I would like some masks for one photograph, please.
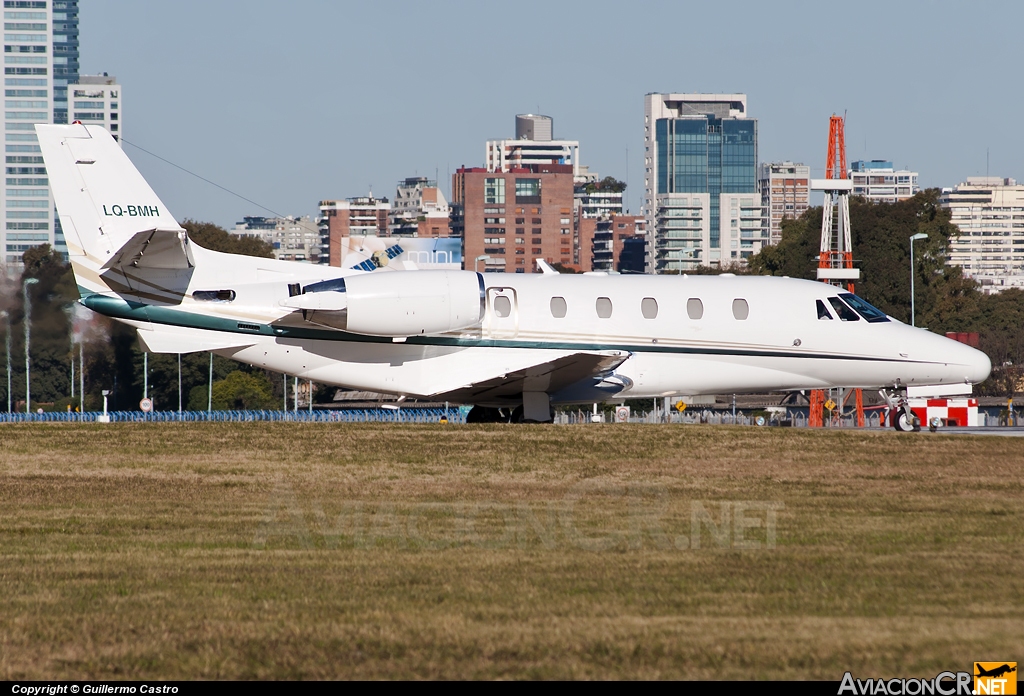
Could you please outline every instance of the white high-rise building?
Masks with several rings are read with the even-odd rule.
[[[939,204],[950,211],[952,221],[962,233],[950,240],[948,263],[962,268],[965,275],[979,282],[986,294],[996,293],[1010,287],[1024,288],[1024,185],[1019,185],[1014,179],[994,177],[968,177],[967,181],[952,188],[943,188]]]
[[[122,131],[122,88],[115,78],[104,73],[100,75],[82,75],[75,84],[70,84],[72,121],[79,121],[87,125],[100,125],[109,131],[120,144]]]
[[[853,195],[859,195],[875,202],[886,202],[891,203],[910,198],[919,192],[918,173],[907,170],[896,170],[891,161],[881,160],[859,160],[851,163],[848,175],[853,181]]]
[[[650,238],[648,270],[655,272],[687,272],[702,266],[726,266],[743,263],[770,241],[757,183],[757,121],[748,116],[746,94],[650,93],[645,96],[644,210]]]
[[[586,173],[579,166],[579,141],[553,140],[553,122],[551,117],[531,114],[516,116],[516,139],[492,140],[486,142],[485,165],[488,171],[507,172],[513,168],[523,168],[532,165],[556,164],[572,166],[574,177],[584,178]]]
[[[4,75],[5,99],[3,117],[5,140],[5,184],[0,195],[0,207],[4,222],[2,234],[4,268],[9,275],[16,275],[22,270],[22,253],[34,246],[48,242],[57,250],[66,253],[66,246],[55,216],[46,173],[34,130],[35,123],[68,123],[68,84],[77,81],[79,67],[78,0],[4,0]]]

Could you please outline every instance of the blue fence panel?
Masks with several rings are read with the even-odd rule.
[[[108,413],[111,422],[263,422],[267,421],[345,423],[386,422],[403,423],[438,423],[445,415],[451,423],[465,423],[465,413],[459,409],[427,408],[404,408],[400,409],[366,409],[295,411],[265,410],[201,411],[159,411],[147,413],[139,411],[112,411]],[[96,422],[100,412],[88,412],[82,413],[59,411],[55,412],[32,413],[14,412],[8,413],[0,412],[0,423],[47,422]]]

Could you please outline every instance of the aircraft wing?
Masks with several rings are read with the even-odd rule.
[[[190,353],[204,351],[239,349],[254,345],[257,341],[249,336],[211,331],[186,330],[176,327],[147,324],[137,325],[138,331],[138,339],[149,353]]]
[[[519,401],[523,392],[545,392],[551,394],[585,380],[603,377],[627,360],[630,354],[622,351],[596,351],[573,353],[447,391],[431,395],[435,399],[469,403],[497,403]]]

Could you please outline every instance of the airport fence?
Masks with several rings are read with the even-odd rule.
[[[680,413],[673,410],[667,414],[663,411],[653,412],[635,411],[630,413],[628,423],[665,424],[759,425],[793,427],[807,427],[807,410],[792,409],[783,416],[773,417],[759,416],[738,411],[734,416],[731,412],[705,410],[703,411],[690,410]],[[558,413],[554,421],[559,424],[580,424],[594,422],[593,412],[585,410]],[[841,418],[837,417],[826,423],[825,427],[835,427],[852,428],[856,427],[856,419],[853,414]],[[874,428],[884,427],[882,414],[876,411],[865,414],[865,427]],[[613,422],[614,415],[599,413],[600,422]]]
[[[155,411],[147,413],[140,411],[112,411],[108,413],[111,422],[246,422],[261,421],[347,423],[375,422],[414,423],[438,423],[445,417],[452,423],[465,423],[465,416],[459,408],[403,408],[399,409],[360,409],[296,411],[264,410],[174,411]],[[0,413],[0,423],[11,422],[96,422],[103,412],[64,412],[18,413]]]
[[[139,411],[112,411],[108,413],[111,422],[275,422],[372,423],[439,423],[444,419],[453,424],[465,424],[468,409],[453,407],[448,409],[438,408],[362,409],[296,411],[266,410],[183,411],[158,411],[147,413]],[[795,427],[807,427],[807,410],[793,409],[780,417],[764,418],[760,424],[757,415],[717,411],[653,412],[633,411],[628,418],[629,423],[674,424],[752,425]],[[103,412],[89,412],[83,413],[57,411],[44,413],[0,412],[0,423],[43,422],[96,422]],[[555,424],[585,424],[594,422],[592,411],[582,410],[565,411],[555,414]],[[855,416],[850,415],[842,418],[835,418],[826,423],[824,427],[856,428]],[[885,427],[879,410],[865,414],[865,426],[871,428]],[[1005,424],[994,415],[980,412],[979,425]],[[600,422],[613,422],[614,415],[602,413]]]

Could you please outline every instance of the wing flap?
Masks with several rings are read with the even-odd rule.
[[[188,329],[159,325],[150,325],[159,328],[138,327],[138,338],[148,352],[165,354],[202,352],[245,348],[254,345],[257,341],[246,336],[198,329]]]
[[[572,353],[510,372],[491,377],[450,390],[433,394],[434,398],[467,403],[496,403],[517,401],[524,392],[544,392],[551,394],[583,381],[600,378],[610,373],[630,357],[630,353],[621,351],[593,351]]]

